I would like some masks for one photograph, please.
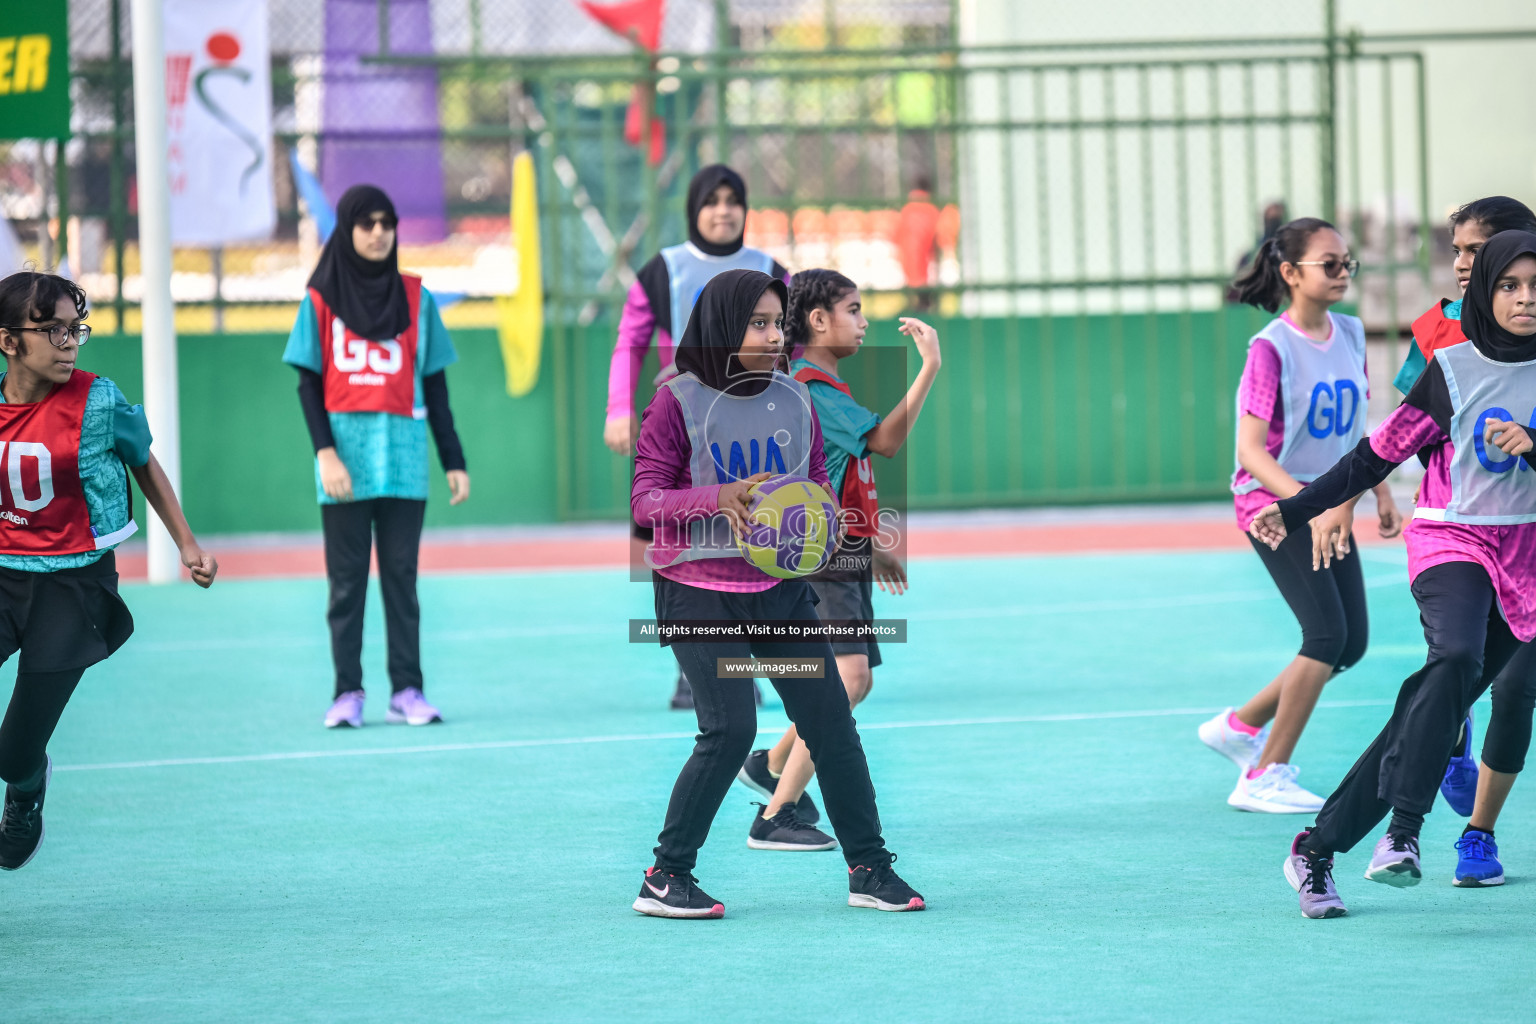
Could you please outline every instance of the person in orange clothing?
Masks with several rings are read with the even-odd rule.
[[[930,270],[935,249],[940,212],[930,197],[931,183],[925,175],[918,179],[899,215],[896,240],[906,287],[915,290],[914,302],[917,308],[926,309],[932,306],[932,295],[928,288],[930,281]]]

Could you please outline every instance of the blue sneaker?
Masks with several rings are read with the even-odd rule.
[[[1481,887],[1502,885],[1506,881],[1497,854],[1497,847],[1492,834],[1471,829],[1454,843],[1459,855],[1453,884],[1458,887]]]
[[[1472,755],[1472,719],[1469,713],[1464,723],[1465,739],[1462,756],[1450,758],[1440,789],[1447,803],[1454,812],[1463,817],[1470,817],[1473,811],[1479,770],[1476,757]]]

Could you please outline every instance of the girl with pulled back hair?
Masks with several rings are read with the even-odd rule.
[[[1363,326],[1358,318],[1330,312],[1345,295],[1357,265],[1336,228],[1317,218],[1299,218],[1281,226],[1232,285],[1240,301],[1280,314],[1253,337],[1237,394],[1237,464],[1232,481],[1238,526],[1245,531],[1255,514],[1278,499],[1291,497],[1345,454],[1364,434],[1368,387]],[[1292,536],[1277,548],[1249,539],[1302,628],[1301,650],[1279,674],[1239,708],[1229,708],[1199,727],[1200,740],[1238,765],[1241,772],[1227,803],[1236,809],[1269,813],[1306,813],[1319,809],[1324,801],[1298,784],[1293,754],[1325,683],[1360,660],[1367,646],[1368,618],[1363,579],[1351,532],[1355,498],[1312,521],[1311,534],[1319,535],[1320,571],[1307,530]],[[1385,482],[1375,488],[1380,535],[1391,538],[1401,530],[1401,520]]]

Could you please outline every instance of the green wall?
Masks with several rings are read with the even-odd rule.
[[[944,366],[903,459],[880,467],[882,496],[921,508],[1221,497],[1232,468],[1233,393],[1250,333],[1266,318],[1248,309],[1215,312],[939,320]],[[490,330],[455,330],[460,362],[448,371],[452,401],[474,485],[471,500],[450,510],[440,472],[434,471],[428,525],[492,525],[625,516],[629,464],[603,448],[601,436],[613,326],[601,322],[585,327],[551,327],[538,386],[527,397],[508,398],[496,334]],[[298,404],[294,371],[281,363],[283,335],[192,335],[179,338],[184,503],[194,527],[207,534],[317,529],[311,450]],[[856,395],[884,413],[916,369],[916,355],[890,323],[873,326],[865,355],[844,364]],[[133,402],[143,395],[139,339],[98,335],[82,352],[81,367],[114,378]],[[654,354],[641,377],[649,382],[655,371]]]

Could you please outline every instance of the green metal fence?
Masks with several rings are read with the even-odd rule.
[[[1336,218],[1366,265],[1353,298],[1373,332],[1391,338],[1425,304],[1429,244],[1423,59],[1401,41],[1369,41],[1332,32],[1286,38],[956,47],[951,30],[896,38],[830,19],[814,51],[801,33],[745,34],[720,2],[724,31],[707,53],[497,56],[475,43],[459,54],[407,58],[381,49],[377,64],[429,64],[437,69],[452,217],[506,215],[505,171],[516,151],[533,151],[539,171],[548,325],[538,413],[507,415],[549,450],[549,492],[507,516],[521,519],[537,506],[564,520],[623,516],[630,466],[601,445],[607,371],[618,310],[635,269],[659,247],[682,238],[684,187],[697,166],[725,159],[747,176],[755,216],[750,230],[788,266],[841,265],[865,286],[875,345],[901,345],[890,318],[922,299],[944,335],[945,367],[910,447],[910,462],[883,491],[905,490],[911,508],[1221,496],[1231,467],[1232,395],[1247,339],[1264,317],[1224,303],[1225,282],[1258,240],[1266,205]],[[897,208],[920,177],[929,180],[935,203],[959,209],[958,251],[921,294],[893,275],[890,242],[871,226]],[[119,197],[132,135],[123,65],[99,61],[78,70],[98,113],[77,144],[111,151],[111,196]],[[636,86],[654,97],[666,158],[655,167],[622,138],[625,112]],[[311,83],[305,61],[285,58],[273,71],[280,108]],[[125,205],[76,210],[110,217],[118,244],[133,234]],[[284,129],[277,146],[326,145],[324,133]],[[285,182],[280,182],[286,232],[303,216]],[[807,210],[823,215],[817,232],[802,232]],[[846,238],[826,230],[837,217],[854,226]],[[495,432],[494,404],[486,397],[484,430]],[[470,190],[470,168],[490,184]]]
[[[1427,300],[1427,191],[1423,146],[1423,67],[1418,54],[1303,43],[1107,55],[1068,61],[1023,47],[967,51],[945,48],[901,55],[743,55],[668,69],[675,83],[661,101],[673,156],[659,171],[638,165],[639,193],[580,185],[600,199],[613,237],[643,240],[633,247],[598,247],[586,214],[554,173],[544,174],[561,515],[576,518],[619,514],[627,495],[627,465],[600,445],[611,330],[598,327],[616,308],[627,268],[682,231],[680,184],[694,166],[724,157],[746,174],[754,207],[784,211],[791,229],[777,253],[789,267],[806,266],[793,214],[808,207],[875,210],[899,205],[918,165],[935,185],[935,200],[962,210],[959,275],[939,289],[947,365],[914,439],[907,490],[911,507],[1216,497],[1224,493],[1231,469],[1232,395],[1248,338],[1265,318],[1224,303],[1225,288],[1242,255],[1257,246],[1263,207],[1279,199],[1292,215],[1335,217],[1367,261],[1356,298],[1374,331],[1391,338]],[[622,155],[614,109],[590,105],[605,85],[660,73],[644,64],[526,70],[550,129],[532,142],[547,166],[560,154],[594,152],[608,171]],[[895,313],[913,293],[866,288],[867,304]],[[1379,193],[1393,198],[1377,214],[1368,204]],[[448,73],[488,74],[481,62]],[[876,343],[901,343],[888,328]]]

